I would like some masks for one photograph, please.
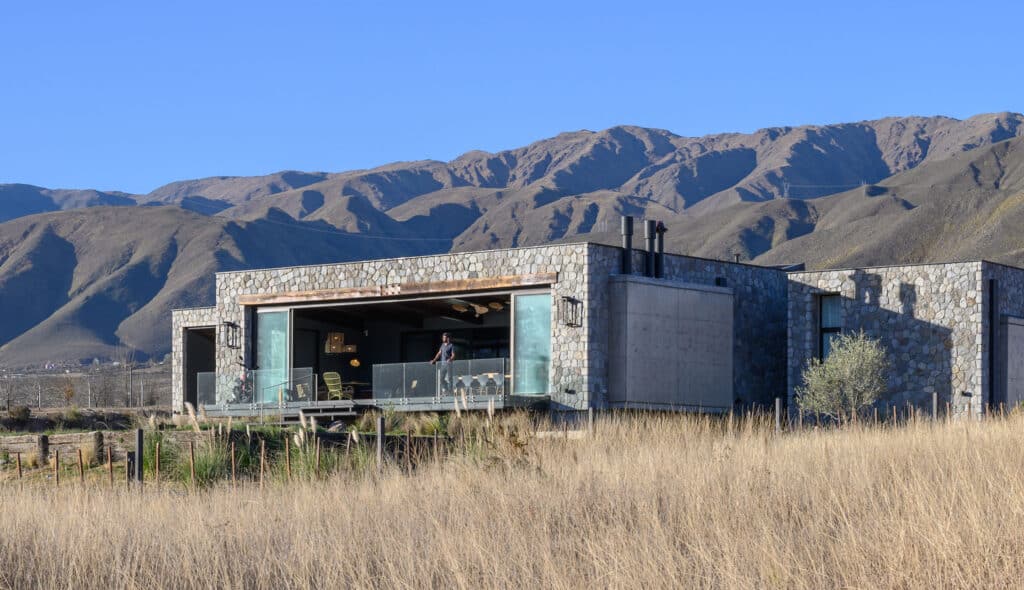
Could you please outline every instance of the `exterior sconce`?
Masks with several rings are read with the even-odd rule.
[[[232,349],[236,349],[240,348],[240,326],[234,322],[226,321],[221,323],[219,334],[219,345]]]
[[[583,308],[581,300],[568,296],[562,296],[559,305],[560,318],[563,325],[570,327],[582,327],[582,312]]]

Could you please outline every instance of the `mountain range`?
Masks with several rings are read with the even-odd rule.
[[[449,162],[417,161],[341,173],[286,171],[259,177],[216,177],[171,183],[146,194],[41,188],[22,184],[0,185],[0,308],[6,312],[0,327],[0,365],[12,367],[113,358],[121,348],[137,349],[139,356],[160,358],[170,350],[170,309],[213,304],[213,272],[230,270],[529,245],[579,239],[617,243],[618,217],[625,214],[662,220],[668,225],[667,250],[693,255],[774,264],[804,263],[811,268],[986,258],[1016,265],[1024,264],[1024,242],[1019,231],[1024,210],[1024,115],[998,112],[959,120],[946,117],[903,117],[836,125],[769,128],[753,132],[684,137],[662,130],[628,126],[571,132],[502,153],[469,152]]]

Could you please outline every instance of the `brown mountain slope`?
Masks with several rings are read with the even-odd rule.
[[[828,197],[814,202],[820,216],[815,230],[766,252],[757,261],[801,260],[815,267],[824,267],[985,258],[1014,265],[1024,264],[1024,140],[1020,138],[959,155],[941,164],[930,164],[886,180],[877,187]],[[878,203],[895,203],[899,206],[882,207]]]
[[[21,366],[47,361],[110,358],[120,344],[154,356],[168,352],[171,308],[211,304],[214,271],[306,264],[396,255],[424,246],[424,241],[405,244],[342,233],[324,224],[296,223],[280,212],[272,212],[266,219],[245,223],[203,216],[174,207],[116,208],[87,209],[31,216],[0,225],[0,305],[7,319],[0,327],[0,365]]]
[[[98,206],[129,206],[137,204],[131,194],[115,192],[103,192],[92,190],[54,190],[23,184],[0,184],[0,223],[28,215],[47,212]]]
[[[617,243],[618,217],[623,214],[660,219],[669,223],[668,249],[702,256],[751,259],[767,263],[806,262],[813,267],[986,257],[1018,264],[1024,263],[1022,188],[1024,115],[1004,113],[977,116],[963,121],[942,117],[891,118],[850,124],[765,129],[752,133],[686,138],[661,130],[630,127],[568,133],[500,153],[469,152],[450,162],[421,161],[341,173],[281,172],[259,177],[219,177],[173,183],[145,195],[43,189],[24,185],[0,185],[0,228],[0,303],[9,319],[0,326],[0,366],[107,356],[120,344],[159,356],[169,350],[169,309],[212,303],[212,275],[215,271],[534,244],[582,238]]]

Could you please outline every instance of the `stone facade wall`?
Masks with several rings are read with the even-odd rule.
[[[172,311],[172,355],[171,359],[172,399],[172,408],[176,411],[182,411],[184,406],[184,359],[183,355],[184,339],[184,332],[186,328],[212,327],[220,323],[217,307],[203,307],[201,308],[177,309]]]
[[[235,322],[241,326],[241,338],[246,365],[251,365],[251,318],[238,303],[239,296],[293,291],[333,289],[461,280],[511,275],[558,272],[558,279],[551,289],[554,304],[552,310],[552,358],[551,377],[553,401],[571,408],[585,408],[589,402],[587,394],[593,386],[587,375],[588,364],[587,347],[592,332],[585,319],[582,327],[564,327],[558,320],[558,299],[564,295],[583,300],[584,309],[591,309],[586,269],[591,251],[586,244],[567,244],[539,247],[447,254],[360,262],[219,273],[216,278],[216,317],[221,321]],[[236,378],[241,376],[241,367],[235,362],[239,352],[217,345],[217,372]]]
[[[242,295],[458,280],[520,274],[558,272],[558,282],[552,286],[552,397],[555,406],[572,410],[606,406],[608,389],[609,275],[620,273],[621,249],[609,246],[581,243],[528,248],[462,253],[328,265],[307,266],[218,273],[216,280],[216,307],[174,311],[173,318],[172,370],[174,382],[174,409],[181,411],[183,398],[183,328],[216,325],[228,320],[241,326],[242,354],[247,365],[251,365],[251,318],[237,302]],[[749,265],[671,255],[666,255],[665,278],[696,284],[726,286],[735,291],[734,354],[734,389],[738,402],[766,404],[785,390],[786,276],[782,271]],[[569,327],[560,322],[558,302],[563,295],[583,301],[583,326]],[[217,372],[240,378],[239,351],[217,345]],[[634,251],[634,274],[642,274],[644,254]]]
[[[694,284],[726,287],[734,291],[733,356],[734,393],[739,404],[770,404],[775,397],[786,395],[786,374],[787,275],[780,270],[752,265],[666,254],[664,274],[666,279]],[[621,248],[592,244],[588,272],[590,297],[588,347],[592,374],[589,383],[597,407],[602,407],[607,391],[610,322],[609,287],[609,276],[621,272]],[[645,253],[635,249],[633,257],[634,274],[643,274]]]
[[[886,346],[891,364],[887,395],[882,403],[904,404],[908,402],[929,409],[933,392],[938,392],[940,405],[950,402],[956,412],[970,411],[975,414],[981,412],[984,387],[982,262],[902,266],[795,273],[789,273],[788,375],[788,398],[792,408],[795,388],[801,383],[803,370],[809,360],[818,354],[819,319],[818,301],[821,294],[839,294],[842,298],[842,331],[863,330]]]

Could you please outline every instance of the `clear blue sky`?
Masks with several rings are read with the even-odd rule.
[[[255,175],[286,169],[333,171],[370,167],[397,160],[450,159],[469,149],[497,150],[517,147],[562,131],[630,124],[663,128],[685,136],[772,126],[855,121],[891,115],[944,114],[961,118],[983,112],[1024,110],[1024,78],[1021,74],[1022,3],[1016,2],[669,2],[361,2],[141,2],[60,2],[11,0],[0,8],[0,182],[24,182],[55,188],[92,188],[147,192],[169,181],[215,175]]]

